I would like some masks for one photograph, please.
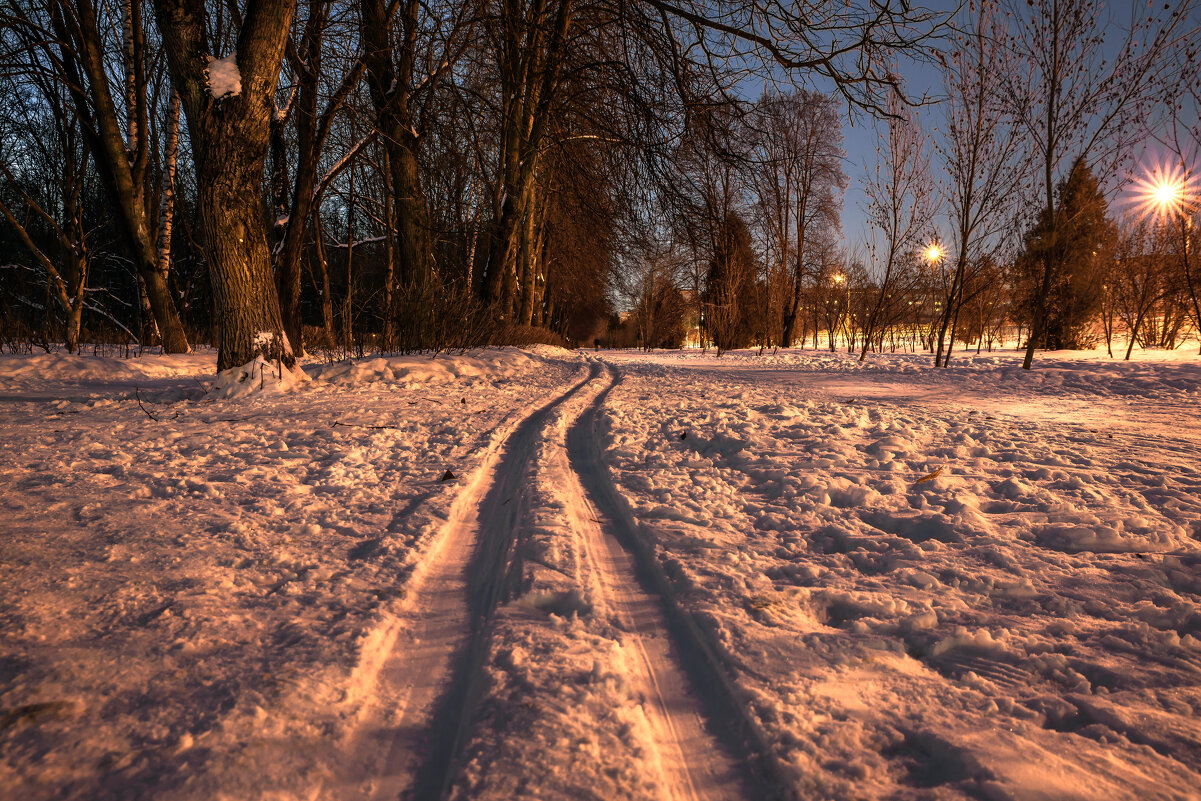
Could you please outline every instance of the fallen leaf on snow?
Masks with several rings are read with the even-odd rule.
[[[919,484],[933,480],[941,475],[942,470],[941,466],[932,472],[918,479],[914,484]]]

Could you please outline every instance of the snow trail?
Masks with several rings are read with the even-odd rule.
[[[606,366],[606,383],[570,420],[563,419],[564,431],[552,470],[559,496],[563,500],[583,559],[586,584],[596,616],[607,618],[622,634],[622,654],[632,682],[646,700],[644,708],[654,740],[649,744],[662,775],[660,790],[667,799],[723,799],[762,797],[762,792],[750,793],[751,785],[763,784],[763,776],[750,776],[750,769],[763,755],[747,741],[741,703],[734,697],[721,669],[696,631],[680,624],[678,608],[674,610],[670,590],[656,579],[652,557],[636,531],[636,525],[610,479],[596,441],[596,419],[608,395],[621,379],[616,369]],[[706,716],[714,725],[705,727]]]
[[[453,504],[449,518],[411,576],[405,599],[364,648],[363,663],[352,688],[369,696],[359,723],[349,737],[343,755],[346,765],[326,789],[337,797],[382,799],[441,797],[445,792],[465,717],[470,713],[476,674],[487,647],[487,618],[520,569],[514,570],[513,539],[528,462],[550,413],[595,377],[595,366],[588,375],[497,435],[489,452]]]

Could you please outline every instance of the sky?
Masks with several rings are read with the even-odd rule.
[[[845,195],[842,219],[844,236],[848,247],[852,252],[866,240],[870,233],[867,226],[865,183],[869,168],[876,164],[876,129],[880,122],[865,114],[852,118],[844,112],[843,122],[844,150],[847,157],[844,167],[849,182]],[[928,97],[932,103],[916,112],[918,121],[929,135],[935,137],[942,120],[942,111],[937,102],[944,91],[941,72],[935,64],[906,60],[897,65],[911,98]],[[1129,0],[1117,0],[1113,3],[1098,3],[1098,14],[1112,13],[1109,40],[1116,43],[1121,37],[1116,35]],[[1151,143],[1136,159],[1140,172],[1152,170],[1164,157],[1163,148]],[[1136,199],[1136,188],[1128,187],[1118,194],[1111,203],[1112,212],[1121,213],[1131,208]],[[933,11],[950,13],[960,4],[954,0],[928,0],[924,5]],[[783,89],[793,82],[781,75],[779,84]],[[932,154],[932,165],[937,177],[938,165],[937,156]],[[1201,25],[1199,18],[1192,25]],[[1103,10],[1107,4],[1110,12]]]

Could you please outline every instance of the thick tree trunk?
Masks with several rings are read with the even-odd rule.
[[[405,136],[409,141],[406,145],[398,142],[389,147],[388,158],[390,167],[393,192],[393,216],[397,249],[397,267],[402,285],[409,287],[420,287],[428,285],[432,277],[430,249],[428,233],[428,213],[426,197],[421,183],[419,165],[417,159],[415,137]]]
[[[67,281],[67,289],[69,297],[69,304],[67,308],[67,327],[65,335],[67,351],[72,352],[78,352],[81,334],[88,268],[88,258],[85,251],[81,248],[71,253],[71,267],[68,272]]]
[[[277,85],[285,45],[295,7],[295,0],[262,0],[248,5],[237,36],[237,50],[225,68],[236,70],[237,86],[223,85],[221,96],[215,96],[209,68],[212,51],[208,38],[206,3],[202,0],[155,0],[156,19],[167,55],[172,80],[186,113],[190,133],[220,341],[218,371],[244,364],[261,355],[291,369],[295,360],[281,320],[277,290],[271,267],[261,190],[273,111],[272,97]],[[153,305],[157,290],[147,281]]]
[[[781,339],[781,345],[786,348],[790,347],[794,338],[795,326],[797,320],[801,294],[799,280],[794,280],[793,287],[793,292],[783,315]]]
[[[432,256],[429,238],[428,205],[421,178],[417,154],[420,140],[409,105],[412,99],[421,5],[415,0],[386,6],[384,0],[360,0],[360,35],[365,45],[364,60],[377,128],[387,156],[393,208],[392,222],[396,239],[396,262],[399,283],[404,287],[425,286],[432,278]],[[398,39],[391,34],[399,22],[400,35]]]
[[[516,255],[517,233],[520,215],[517,199],[511,195],[507,195],[502,205],[499,218],[494,222],[490,246],[487,270],[487,291],[486,300],[495,305],[503,317],[510,318],[516,279],[517,260]]]
[[[223,146],[228,139],[200,142],[194,134],[201,215],[204,224],[210,272],[220,333],[218,371],[241,365],[260,355],[291,367],[294,361],[289,341],[284,333],[270,262],[259,187],[262,179],[263,159],[244,161],[240,148]]]

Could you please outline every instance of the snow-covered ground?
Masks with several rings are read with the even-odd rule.
[[[621,358],[625,379],[612,394],[607,419],[609,465],[685,605],[703,620],[777,752],[805,797],[1197,798],[1201,781],[1201,359],[1173,354],[1126,364],[1087,356],[1041,355],[1033,372],[1021,371],[1015,355],[962,358],[951,371],[932,371],[923,356],[874,357],[862,365],[845,355],[809,352],[760,357],[744,354]]]
[[[1013,352],[961,357],[940,372],[922,355],[873,355],[865,363],[823,350],[725,354],[508,350],[434,359],[407,357],[304,367],[311,380],[272,386],[265,365],[236,391],[209,391],[214,357],[0,356],[0,798],[376,798],[449,796],[456,798],[1201,798],[1201,360],[1193,353],[1141,353],[1130,363],[1091,354],[1042,354],[1028,373]]]

